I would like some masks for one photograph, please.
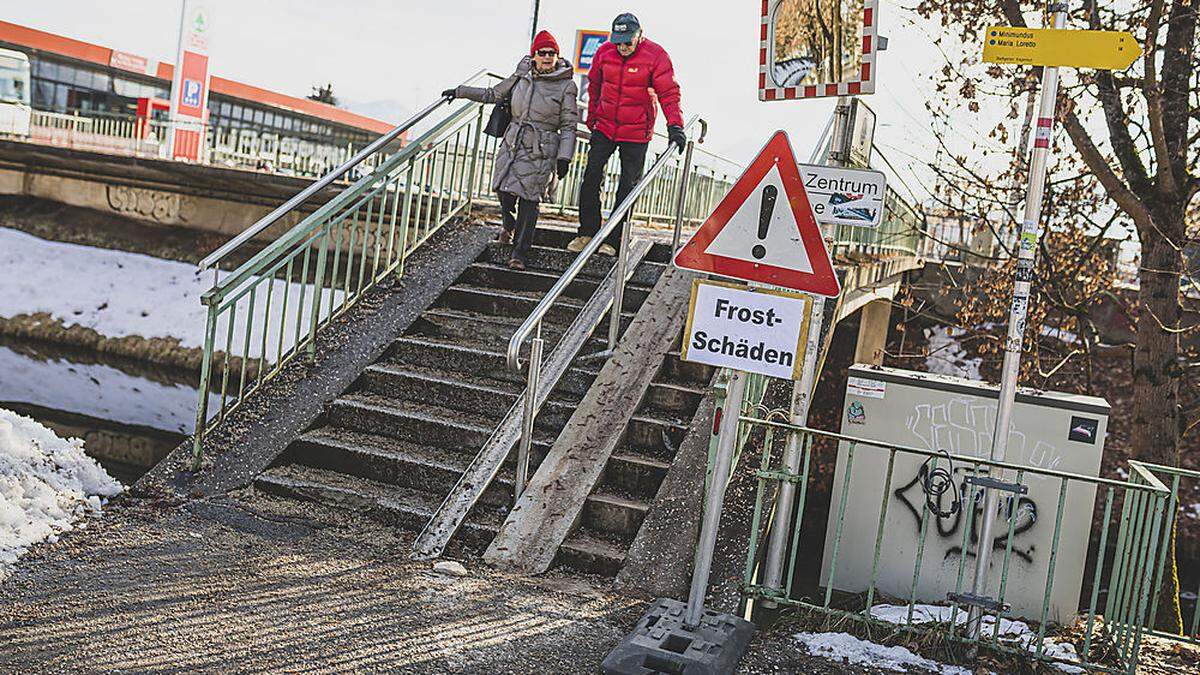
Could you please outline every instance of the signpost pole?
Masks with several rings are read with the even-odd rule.
[[[815,383],[825,303],[824,296],[816,296],[813,300],[801,380],[794,382],[790,408],[789,423],[801,426],[806,424]],[[796,496],[796,483],[781,480],[764,567],[763,586],[770,588],[781,588],[783,565],[789,543],[793,509]],[[830,155],[824,158],[827,164],[839,162],[834,156],[843,145],[848,132],[849,98],[843,97],[838,100],[832,120]],[[793,475],[799,471],[802,460],[798,433],[789,433],[783,460],[784,469]],[[823,136],[809,161],[817,161],[824,146]],[[775,605],[767,600],[764,605],[770,607]]]
[[[703,605],[708,585],[726,488],[731,474],[733,457],[748,373],[733,370],[729,381],[724,408],[717,411],[720,418],[718,443],[713,471],[705,501],[701,530],[695,555],[692,578],[684,624],[689,627],[699,626],[703,613]]]
[[[1057,67],[1044,67],[1037,127],[1029,166],[1028,188],[1018,249],[1018,255],[1002,372],[991,460],[1004,462],[1014,405],[1037,250],[1041,235],[1042,204],[1059,80]],[[998,509],[999,496],[995,490],[985,487],[981,531],[976,544],[976,557],[972,593],[977,598],[985,593],[990,556],[993,546],[993,525]],[[972,638],[977,638],[981,629],[982,607],[970,605],[967,631]],[[1052,14],[1051,22],[1054,29],[1062,29],[1065,24],[1066,3],[1054,2],[1047,7]]]
[[[540,0],[532,0],[531,22],[530,39],[532,41],[536,36],[538,29],[538,22],[540,7]]]

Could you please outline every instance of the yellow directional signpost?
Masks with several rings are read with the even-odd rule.
[[[1028,172],[1029,183],[1018,250],[998,404],[991,451],[992,461],[1005,461],[1035,266],[1036,254],[1041,236],[1042,204],[1054,122],[1059,80],[1058,67],[1125,70],[1142,54],[1142,49],[1131,34],[1124,32],[1080,30],[1064,30],[1067,6],[1063,0],[1050,0],[1048,16],[1050,27],[1041,29],[998,26],[990,27],[984,36],[983,61],[992,63],[1043,66],[1040,108]],[[970,606],[967,634],[978,639],[984,611],[1002,613],[1000,600],[987,597],[989,562],[992,545],[978,545],[976,552],[974,579],[970,593],[955,597]],[[994,515],[1000,512],[998,490],[1012,488],[1014,484],[1000,483],[998,488],[983,486],[984,500],[978,542],[993,542]],[[1000,526],[1009,527],[1006,517]]]
[[[1131,33],[1119,31],[1069,30],[992,26],[987,31],[983,52],[983,60],[990,63],[1120,70],[1127,68],[1141,55],[1142,49]]]

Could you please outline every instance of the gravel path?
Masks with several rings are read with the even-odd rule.
[[[644,603],[610,593],[607,581],[557,574],[535,579],[508,576],[469,562],[466,577],[443,576],[405,557],[412,534],[367,522],[348,512],[245,492],[181,504],[132,500],[112,504],[102,520],[33,550],[0,587],[0,672],[202,671],[271,672],[311,669],[322,672],[553,673],[597,672],[601,660],[642,614]],[[749,672],[862,672],[803,657],[779,658],[776,645],[748,659]]]

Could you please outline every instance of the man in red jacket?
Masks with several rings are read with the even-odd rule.
[[[661,46],[643,37],[639,22],[633,14],[625,13],[615,18],[609,42],[600,46],[594,56],[588,76],[588,111],[586,123],[592,133],[588,158],[579,197],[580,219],[579,235],[568,244],[568,250],[580,252],[601,228],[601,204],[600,193],[606,163],[614,152],[619,152],[621,169],[615,205],[620,204],[642,177],[648,145],[652,138],[657,111],[656,104],[662,108],[667,123],[670,143],[682,152],[686,143],[680,106],[680,91],[669,56]],[[620,242],[621,227],[616,227],[599,249],[602,254],[614,255]]]

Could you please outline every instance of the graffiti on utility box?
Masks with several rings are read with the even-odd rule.
[[[981,490],[972,481],[990,479],[995,484],[1016,484],[1016,470],[992,470],[971,460],[990,458],[996,415],[997,388],[975,381],[887,368],[857,365],[850,368],[841,432],[858,440],[851,462],[849,441],[842,441],[832,484],[831,512],[837,513],[844,494],[846,498],[834,587],[851,594],[865,591],[871,582],[878,533],[882,555],[878,560],[877,591],[891,597],[908,598],[915,580],[917,602],[943,602],[956,589],[960,567],[971,577],[985,520],[992,519],[993,535],[989,573],[993,592],[1006,565],[1009,573],[1005,599],[1015,617],[1040,618],[1055,542],[1061,479],[1036,472],[1051,470],[1097,476],[1103,443],[1077,439],[1104,437],[1108,407],[1102,399],[1045,392],[1019,392],[1005,463],[1025,468],[1019,481],[1026,492],[1001,491],[996,512],[985,513]],[[1078,606],[1095,493],[1094,484],[1073,483],[1065,494],[1050,594],[1050,617],[1057,621],[1071,619]],[[829,519],[821,580],[828,583],[837,517]],[[868,441],[915,449],[895,454],[888,480],[889,451]]]

